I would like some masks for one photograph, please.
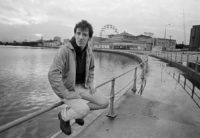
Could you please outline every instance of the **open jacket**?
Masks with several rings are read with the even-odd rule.
[[[75,91],[76,67],[76,53],[73,47],[69,41],[67,44],[61,46],[55,56],[53,60],[53,62],[48,73],[48,78],[52,88],[57,95],[61,98],[64,98],[63,94],[64,95],[70,95],[70,93]],[[92,85],[93,85],[94,75],[94,58],[92,50],[89,44],[88,45],[86,51],[86,67],[85,82],[84,86],[87,88]]]

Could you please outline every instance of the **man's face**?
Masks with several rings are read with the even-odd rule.
[[[89,40],[89,29],[87,28],[83,30],[81,28],[77,28],[75,34],[74,33],[75,37],[76,43],[79,47],[83,49],[86,45]]]

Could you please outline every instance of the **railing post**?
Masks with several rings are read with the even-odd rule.
[[[146,61],[144,61],[144,65],[143,68],[145,74],[146,72]]]
[[[136,86],[137,74],[137,67],[135,68],[134,77],[134,81],[132,91],[135,93],[137,90]]]
[[[148,57],[147,55],[146,66],[146,74],[148,71]]]
[[[198,55],[196,59],[195,71],[198,72]]]
[[[107,115],[107,117],[114,119],[117,115],[114,113],[114,105],[115,91],[115,78],[113,78],[111,87],[110,98],[110,106],[109,111]]]
[[[168,53],[168,59],[167,57],[169,63],[170,59],[170,53]]]
[[[166,57],[165,52],[163,52],[164,60]]]
[[[173,72],[173,79],[175,76],[175,72]]]
[[[141,83],[140,92],[139,90],[140,94],[139,92],[140,96],[141,96],[143,92],[143,87],[145,75],[144,62],[142,65],[142,70],[141,74],[142,72],[141,77]]]
[[[179,72],[178,78],[178,82],[180,82],[180,74]]]
[[[181,52],[181,65],[183,61],[183,54]]]
[[[166,53],[167,55],[167,61],[168,59],[168,52]]]
[[[171,62],[172,60],[172,51],[171,53]]]
[[[187,64],[186,62],[188,68],[189,64],[189,54],[187,54]]]
[[[193,99],[194,95],[195,85],[193,84],[192,92],[192,96],[191,96]]]
[[[185,90],[186,82],[186,78],[185,76],[184,84],[184,88]]]
[[[175,58],[175,63],[177,60],[177,53],[176,51]]]

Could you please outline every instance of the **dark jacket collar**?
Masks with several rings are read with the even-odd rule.
[[[72,37],[72,40],[71,38],[70,42],[75,50],[76,54],[79,54],[77,55],[84,53],[86,50],[88,46],[88,44],[85,46],[83,50],[79,47],[76,43],[75,37]]]

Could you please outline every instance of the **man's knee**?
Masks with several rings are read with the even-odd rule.
[[[79,113],[79,118],[85,118],[83,117],[87,116],[88,112],[89,114],[90,109],[86,103],[84,106],[82,104],[80,108],[78,108],[74,109],[75,113],[76,111],[78,115]]]
[[[87,104],[84,100],[80,99],[77,99],[76,102],[70,104],[70,105],[72,109],[73,110],[78,114],[79,114],[80,117],[84,117],[88,114],[90,109],[89,108]]]

